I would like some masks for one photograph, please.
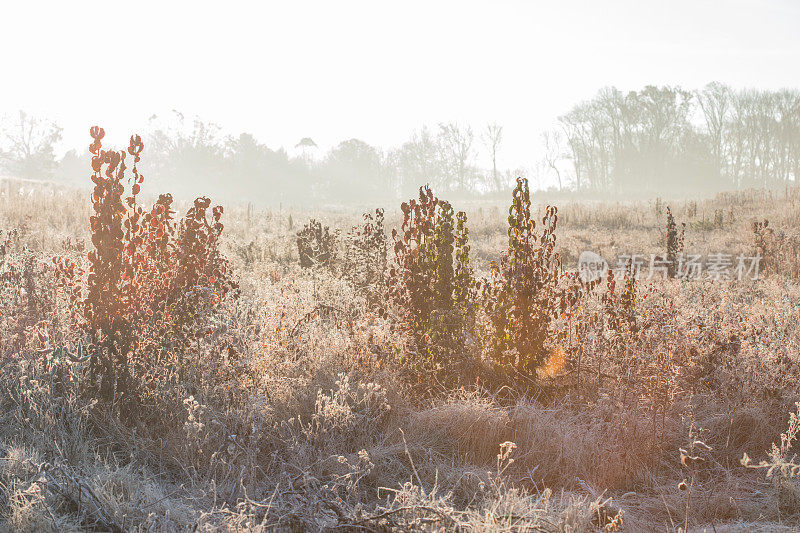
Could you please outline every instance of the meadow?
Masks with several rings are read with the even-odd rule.
[[[701,200],[593,202],[559,199],[556,211],[520,180],[506,198],[448,203],[423,187],[418,198],[394,205],[314,210],[233,205],[217,210],[207,198],[187,203],[149,190],[134,167],[141,150],[133,138],[126,157],[102,150],[101,133],[94,131],[93,191],[9,183],[0,201],[0,529],[11,531],[679,531],[792,531],[800,527],[800,464],[796,460],[800,389],[800,191],[740,190]],[[758,279],[728,275],[687,279],[679,271],[635,278],[628,263],[612,264],[612,258],[631,253],[654,259],[730,254],[734,269],[737,255],[761,257]],[[577,275],[578,258],[588,249],[609,260],[614,276],[588,283]]]

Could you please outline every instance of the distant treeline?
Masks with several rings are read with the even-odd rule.
[[[477,133],[469,126],[448,123],[415,131],[402,146],[384,150],[357,139],[345,140],[324,154],[309,136],[288,149],[271,149],[246,132],[236,137],[222,135],[218,126],[196,119],[188,122],[178,111],[167,117],[152,117],[145,139],[146,161],[143,171],[156,186],[180,195],[204,189],[219,199],[253,201],[257,203],[348,203],[408,197],[422,184],[429,183],[436,189],[454,196],[508,190],[517,176],[527,176],[534,182],[554,184],[560,189],[586,192],[682,194],[755,187],[776,187],[795,182],[800,176],[800,91],[735,90],[715,82],[698,91],[652,86],[626,93],[612,87],[601,90],[593,99],[581,103],[559,118],[556,125],[542,135],[541,144],[530,151],[542,156],[526,169],[498,169],[497,162],[503,139],[503,126],[491,123]],[[53,152],[62,134],[58,125],[22,113],[0,125],[0,174],[29,179],[51,179],[81,182],[89,170],[88,153],[71,151],[58,161]],[[479,158],[492,166],[475,163]]]
[[[637,92],[624,93],[615,88],[604,89],[593,99],[578,105],[559,119],[559,127],[550,135],[554,145],[564,147],[558,155],[570,161],[573,184],[577,189],[656,191],[713,190],[779,186],[797,181],[800,176],[800,91],[735,90],[718,83],[711,83],[702,90],[691,92],[678,88],[648,86]]]
[[[311,138],[303,138],[293,148],[274,150],[258,142],[251,134],[243,133],[236,138],[220,136],[215,126],[196,120],[190,128],[166,130],[156,126],[147,137],[146,144],[150,166],[144,169],[152,175],[169,179],[169,185],[179,192],[197,189],[197,184],[210,184],[216,189],[222,186],[225,194],[236,198],[288,202],[353,203],[395,198],[412,195],[421,184],[430,183],[438,189],[465,194],[507,189],[514,180],[515,172],[485,171],[474,165],[479,145],[491,131],[496,137],[495,151],[499,146],[502,129],[497,126],[487,127],[487,134],[476,137],[471,127],[463,127],[456,124],[441,124],[434,130],[424,127],[399,148],[384,150],[358,139],[344,140],[324,154]]]

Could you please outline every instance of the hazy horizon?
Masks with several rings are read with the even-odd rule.
[[[490,121],[505,127],[497,165],[506,168],[533,166],[541,156],[541,133],[553,127],[557,118],[607,85],[633,91],[650,84],[699,89],[712,80],[740,88],[800,88],[800,73],[790,67],[800,61],[800,35],[794,29],[800,18],[800,6],[787,2],[739,2],[723,10],[710,1],[660,4],[623,1],[543,3],[508,2],[476,4],[402,2],[392,8],[367,2],[275,4],[253,7],[235,1],[222,10],[193,4],[144,2],[104,5],[102,9],[48,2],[17,3],[6,7],[0,30],[5,83],[0,85],[0,114],[14,114],[18,109],[55,120],[64,130],[58,153],[87,145],[87,127],[96,123],[105,126],[110,144],[123,145],[131,133],[144,130],[151,114],[166,115],[173,109],[220,125],[224,134],[251,133],[266,146],[290,150],[302,137],[312,137],[323,154],[341,141],[356,138],[383,149],[399,146],[420,126],[451,122],[472,126],[476,133]],[[477,163],[487,167],[487,154],[480,150]],[[121,66],[124,77],[112,74]]]

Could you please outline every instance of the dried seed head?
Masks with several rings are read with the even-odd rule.
[[[693,446],[699,448],[703,450],[708,451],[712,450],[712,447],[699,440],[695,440],[697,441],[694,441]]]

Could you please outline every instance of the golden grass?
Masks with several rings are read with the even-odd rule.
[[[758,460],[785,428],[786,417],[800,390],[800,310],[798,281],[777,275],[755,283],[660,283],[657,297],[670,302],[675,313],[645,333],[624,354],[612,353],[603,337],[585,345],[580,390],[567,348],[554,352],[541,372],[540,383],[525,394],[476,387],[433,398],[420,395],[397,362],[406,344],[386,319],[364,312],[364,299],[342,280],[325,272],[310,273],[299,268],[293,233],[311,216],[340,229],[356,223],[360,214],[267,210],[250,215],[236,206],[226,211],[226,249],[242,282],[242,298],[224,308],[224,333],[198,342],[196,382],[176,384],[151,406],[154,423],[126,426],[80,391],[80,365],[37,356],[35,350],[45,346],[36,331],[47,330],[50,339],[68,339],[73,327],[61,308],[14,307],[26,297],[8,282],[0,287],[0,531],[82,531],[111,524],[131,531],[354,530],[586,531],[603,529],[621,508],[626,531],[668,531],[683,525],[687,495],[677,487],[687,475],[677,456],[691,425],[712,448],[709,461],[698,471],[691,501],[690,527],[697,531],[789,531],[800,526],[800,491],[796,480],[772,481],[738,464],[743,452]],[[77,258],[85,252],[86,193],[63,190],[63,195],[0,198],[0,230],[21,229],[19,241],[0,262],[2,271],[30,256],[43,263],[56,253]],[[575,205],[564,205],[558,243],[568,267],[584,248],[610,255],[623,251],[663,252],[663,219],[650,204]],[[795,199],[753,192],[699,202],[695,216],[680,202],[672,206],[677,220],[687,222],[687,248],[702,252],[747,250],[751,246],[750,219],[767,217],[774,226],[796,235],[800,209]],[[490,206],[468,206],[476,270],[482,273],[506,242],[503,217]],[[670,396],[666,401],[653,396],[657,353],[672,353],[676,370],[668,382]],[[336,304],[347,320],[312,319],[290,333],[318,303]],[[54,302],[52,280],[37,277],[37,297]],[[726,215],[721,228],[706,224],[720,208]],[[502,445],[509,441],[516,445],[510,456],[497,460]],[[389,227],[397,222],[397,213],[386,213]],[[198,405],[182,403],[192,396]]]

